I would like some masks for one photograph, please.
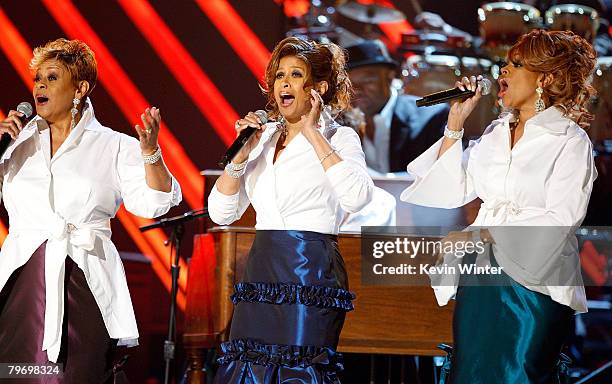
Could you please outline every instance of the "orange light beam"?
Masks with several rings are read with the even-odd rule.
[[[163,242],[157,240],[165,237],[164,232],[160,229],[156,229],[141,233],[138,227],[151,223],[151,221],[133,216],[122,206],[116,215],[121,221],[128,233],[134,240],[141,252],[150,259],[152,268],[161,281],[165,288],[170,292],[171,290],[171,280],[170,269],[171,261],[169,257],[169,248],[163,246]],[[186,286],[188,269],[182,258],[179,261],[180,271],[178,284],[177,303],[183,312],[186,306]],[[157,239],[153,241],[149,241],[147,233],[149,233]],[[157,255],[155,258],[149,255]]]
[[[255,76],[258,81],[263,82],[263,77],[271,54],[260,40],[230,4],[227,0],[196,0],[196,2],[202,10],[216,27],[237,54]]]
[[[5,225],[1,220],[0,222],[0,248],[3,243],[5,239],[8,234],[8,231]],[[2,120],[6,117],[2,110],[0,110],[0,120]]]
[[[227,101],[222,94],[189,53],[155,10],[146,0],[119,0],[120,6],[140,31],[198,108],[203,115],[211,124],[224,143],[228,146],[233,142],[236,136],[233,123],[240,117]]]
[[[2,31],[0,41],[0,49],[4,52],[8,59],[23,81],[27,84],[31,84],[33,80],[28,66],[32,55],[32,51],[27,43],[10,20],[1,7],[0,8],[0,31]]]
[[[143,96],[99,37],[70,0],[41,0],[52,16],[70,38],[85,41],[96,54],[100,81],[115,101],[125,116],[132,125],[140,123],[140,115],[150,104]],[[202,180],[197,168],[185,152],[181,145],[162,120],[159,136],[159,142],[164,152],[171,155],[164,159],[173,174],[180,183],[185,199],[192,208],[202,207],[204,193]]]

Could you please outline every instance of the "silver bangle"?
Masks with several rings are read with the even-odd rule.
[[[246,171],[246,167],[248,160],[246,160],[242,163],[234,164],[233,162],[229,162],[225,167],[225,172],[231,177],[235,179],[237,179],[241,177]]]
[[[144,164],[153,164],[160,160],[162,156],[161,149],[159,145],[158,145],[154,153],[150,154],[151,155],[142,154],[142,159],[143,157]]]
[[[448,127],[445,127],[444,132],[444,136],[451,139],[457,139],[457,140],[462,138],[464,133],[464,129],[463,128],[459,131],[456,131],[448,129]]]
[[[332,148],[332,150],[328,153],[323,156],[320,160],[320,164],[322,164],[324,160],[325,160],[334,153],[336,152],[336,150]]]

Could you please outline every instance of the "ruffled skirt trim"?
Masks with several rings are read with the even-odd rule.
[[[252,339],[236,339],[221,343],[222,356],[217,359],[218,364],[222,367],[236,362],[241,362],[245,364],[252,364],[274,368],[286,367],[289,368],[301,368],[305,369],[312,368],[314,372],[320,372],[323,378],[323,383],[339,383],[337,373],[343,370],[342,358],[342,354],[336,352],[333,348],[327,347],[305,346],[264,344]]]
[[[300,304],[311,306],[349,311],[354,309],[352,302],[355,298],[355,294],[342,288],[338,288],[322,286],[306,286],[297,284],[285,283],[260,283],[244,282],[235,285],[235,292],[231,297],[234,304],[241,302],[255,302],[273,304]]]

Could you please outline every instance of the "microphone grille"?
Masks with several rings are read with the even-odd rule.
[[[22,102],[16,107],[17,112],[19,112],[23,113],[26,118],[30,118],[31,117],[33,113],[33,109],[32,105],[28,102]]]
[[[261,120],[262,124],[266,124],[268,121],[268,116],[266,111],[264,110],[258,110],[254,112],[258,117]]]
[[[492,82],[488,79],[486,78],[484,78],[478,82],[481,87],[481,93],[482,95],[486,95],[490,94],[492,86]]]

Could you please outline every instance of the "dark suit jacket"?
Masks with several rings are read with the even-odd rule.
[[[390,172],[397,172],[406,171],[406,167],[410,161],[414,159],[442,137],[445,125],[447,120],[449,108],[447,104],[440,104],[427,107],[416,107],[416,101],[418,97],[410,95],[399,95],[395,107],[391,125],[391,130],[389,154]]]

